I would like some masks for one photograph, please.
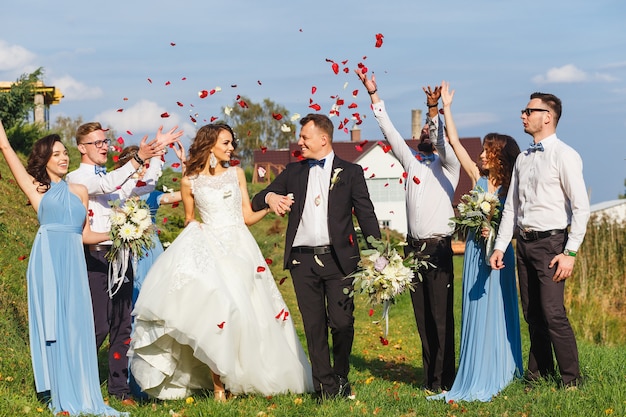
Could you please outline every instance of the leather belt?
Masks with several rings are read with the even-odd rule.
[[[303,246],[293,247],[292,252],[304,254],[316,254],[314,255],[330,254],[332,251],[332,246],[328,245],[324,246],[315,246],[317,247]]]
[[[409,246],[416,248],[421,249],[424,244],[427,246],[437,245],[444,242],[451,240],[451,236],[444,236],[429,238],[421,239],[417,239],[407,235],[407,242]]]
[[[534,241],[556,235],[565,233],[567,229],[556,229],[544,231],[523,230],[520,227],[519,232],[519,236],[525,241]]]
[[[96,244],[92,244],[90,245],[85,245],[88,249],[90,251],[94,251],[98,252],[103,251],[108,251],[111,249],[111,245]]]

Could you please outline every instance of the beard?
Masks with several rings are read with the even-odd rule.
[[[417,145],[419,152],[429,153],[433,153],[434,151],[434,147],[432,143],[430,142],[422,142]]]

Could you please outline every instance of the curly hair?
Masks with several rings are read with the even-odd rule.
[[[233,138],[232,146],[236,149],[237,144],[233,130],[227,124],[220,123],[216,124],[209,124],[202,127],[198,130],[189,149],[189,155],[186,162],[185,175],[188,176],[198,174],[206,168],[211,150],[216,143],[220,132],[224,130],[229,132]]]
[[[499,194],[502,197],[506,196],[510,184],[513,168],[517,157],[520,152],[520,148],[512,136],[495,133],[488,133],[483,140],[483,148],[489,162],[489,169],[481,169],[481,175],[487,175],[494,180],[495,184],[501,186]]]
[[[46,168],[49,161],[53,153],[53,149],[56,142],[62,142],[61,137],[57,134],[51,134],[40,139],[35,142],[27,162],[26,171],[34,178],[34,182],[39,184],[36,189],[41,193],[45,193],[50,188],[51,180]]]

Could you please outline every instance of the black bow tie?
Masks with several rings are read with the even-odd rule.
[[[315,166],[319,166],[324,169],[325,159],[326,158],[318,160],[310,159],[307,160],[310,168],[314,167]]]
[[[529,147],[530,152],[534,152],[539,151],[543,152],[544,150],[543,144],[540,142],[538,143],[531,143]]]

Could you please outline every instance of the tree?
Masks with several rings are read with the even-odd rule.
[[[76,145],[75,137],[78,127],[84,123],[82,116],[79,116],[73,119],[69,117],[58,116],[55,121],[53,126],[52,126],[51,130],[59,134],[65,143],[67,145],[72,144]]]
[[[2,119],[5,129],[9,130],[24,123],[28,118],[29,112],[33,110],[35,106],[34,100],[36,83],[40,81],[43,75],[43,70],[41,67],[30,74],[22,74],[11,86],[9,91],[0,95],[0,119]]]
[[[239,143],[237,154],[244,165],[251,165],[253,161],[253,151],[264,147],[275,149],[286,148],[295,136],[295,124],[289,120],[289,113],[286,108],[273,102],[266,97],[261,104],[252,102],[246,97],[240,96],[233,104],[229,112],[224,108],[225,120],[232,128]]]

